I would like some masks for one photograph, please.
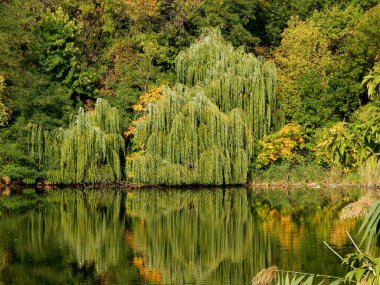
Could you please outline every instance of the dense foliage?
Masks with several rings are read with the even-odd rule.
[[[330,152],[333,159],[336,162],[346,166],[359,166],[366,160],[372,157],[380,157],[380,109],[378,105],[370,105],[363,108],[356,119],[350,123],[341,122],[335,125],[330,129],[321,143],[321,147],[326,149]]]
[[[47,173],[58,169],[59,159],[50,165],[42,164],[40,159],[29,153],[30,124],[34,124],[48,133],[58,133],[57,129],[72,129],[75,115],[81,107],[83,115],[93,111],[98,97],[107,100],[112,107],[118,108],[120,115],[120,135],[125,131],[124,142],[129,156],[148,157],[150,152],[147,137],[158,135],[146,129],[146,140],[141,138],[137,126],[148,123],[151,110],[158,110],[164,116],[168,114],[164,103],[170,96],[177,104],[183,93],[187,94],[181,106],[190,106],[195,93],[203,94],[202,106],[213,110],[210,114],[222,122],[221,126],[234,130],[245,129],[251,142],[242,148],[235,145],[226,147],[219,141],[210,153],[215,162],[225,161],[226,179],[215,178],[199,179],[186,175],[196,170],[196,162],[188,158],[180,159],[181,171],[173,171],[173,166],[188,150],[186,143],[212,140],[210,129],[204,128],[209,137],[203,136],[198,126],[181,138],[168,137],[170,130],[158,140],[161,146],[177,144],[179,154],[171,154],[165,171],[160,171],[162,178],[177,173],[181,178],[176,182],[203,183],[240,183],[247,179],[248,169],[269,169],[290,162],[286,155],[271,153],[256,140],[288,123],[301,125],[301,136],[307,138],[307,151],[294,150],[298,158],[290,163],[302,165],[307,160],[313,160],[318,167],[342,166],[347,171],[363,168],[369,158],[373,161],[377,160],[377,130],[380,122],[368,109],[378,109],[379,91],[379,56],[380,33],[379,29],[380,5],[378,0],[327,1],[323,0],[266,0],[254,1],[232,0],[217,1],[181,0],[67,0],[38,1],[9,0],[0,3],[0,153],[0,175],[31,182],[39,178],[54,178]],[[207,29],[219,27],[222,36],[226,41],[222,50],[207,42]],[[175,113],[178,119],[165,120],[165,125],[186,128],[187,113],[178,109]],[[105,179],[72,179],[52,179],[61,182],[91,182]],[[98,162],[88,162],[84,167],[100,174]],[[119,152],[120,168],[126,164],[123,152]],[[124,178],[118,174],[104,180],[113,181]],[[220,58],[214,51],[222,51],[230,56]],[[178,82],[183,85],[172,90],[161,86],[175,86]],[[238,148],[245,151],[237,156],[246,158],[239,160],[235,154]],[[278,81],[274,75],[274,65],[271,60],[275,61]],[[270,155],[280,158],[267,160]],[[163,183],[167,178],[153,181]],[[235,165],[235,158],[243,163]],[[255,95],[264,92],[266,97]],[[80,149],[70,151],[80,154]]]

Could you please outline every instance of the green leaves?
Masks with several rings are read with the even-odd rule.
[[[6,126],[11,117],[11,110],[4,105],[2,101],[2,94],[4,87],[4,78],[0,73],[0,128]]]
[[[370,72],[370,73],[363,78],[362,85],[366,86],[368,90],[368,97],[370,100],[374,100],[380,96],[380,62],[377,62],[374,67]]]
[[[40,30],[40,45],[38,49],[40,67],[43,72],[50,74],[57,80],[62,80],[69,84],[73,82],[72,77],[78,72],[79,66],[78,60],[80,56],[80,50],[77,45],[76,38],[78,36],[79,28],[74,21],[70,20],[68,15],[59,7],[56,12],[47,11],[43,17],[39,24]]]
[[[345,279],[349,282],[355,282],[359,283],[364,281],[368,284],[377,284],[380,279],[378,274],[380,269],[380,258],[375,258],[370,255],[365,253],[359,252],[360,253],[355,253],[347,255],[343,260],[342,264],[352,269],[346,274]]]
[[[273,284],[282,285],[311,285],[315,284],[320,285],[329,283],[331,285],[337,285],[345,283],[344,279],[339,277],[324,275],[313,274],[309,273],[281,270],[274,266],[273,266],[259,272],[252,280],[252,285],[269,285]],[[277,274],[276,278],[273,276],[276,272]],[[331,281],[331,283],[328,282]]]
[[[380,148],[380,107],[374,104],[362,108],[357,114],[358,119],[351,123],[337,123],[326,133],[318,147],[327,150],[330,154],[334,161],[348,167],[356,167],[361,165],[371,157],[374,156],[375,158],[379,156]]]
[[[375,239],[379,236],[380,232],[380,201],[378,201],[374,203],[365,216],[365,218],[359,232],[363,233],[363,237],[361,242],[362,244],[365,240],[367,243],[367,250],[375,243]]]

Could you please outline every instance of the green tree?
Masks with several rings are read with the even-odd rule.
[[[0,130],[0,175],[7,175],[13,178],[21,178],[29,182],[36,176],[36,165],[27,157],[27,137],[24,128],[28,122],[44,124],[48,128],[60,126],[69,120],[71,110],[68,89],[60,82],[53,82],[50,75],[42,73],[39,67],[39,56],[36,50],[40,42],[39,23],[46,11],[42,1],[26,1],[13,0],[0,3],[0,16],[2,20],[0,24],[0,44],[2,52],[0,56],[0,72],[4,76],[6,86],[2,95],[3,102],[12,112],[12,118],[7,127]]]
[[[122,180],[121,159],[124,155],[124,140],[121,136],[120,123],[120,117],[117,109],[110,107],[107,101],[98,98],[93,111],[85,112],[81,107],[74,121],[65,129],[61,128],[50,131],[44,131],[41,126],[31,125],[29,152],[30,157],[36,161],[41,169],[47,169],[47,177],[50,181],[68,184],[81,183],[113,182]]]
[[[288,26],[288,22],[291,17],[299,16],[301,20],[306,20],[316,11],[327,11],[335,6],[342,10],[349,6],[355,6],[360,7],[360,9],[366,10],[378,4],[378,0],[349,0],[351,1],[341,0],[330,1],[324,0],[273,0],[260,0],[258,6],[254,34],[260,37],[264,45],[277,46],[281,43],[282,33]],[[334,21],[333,17],[331,20]]]
[[[314,10],[319,10],[324,7],[327,1],[323,0],[303,0],[299,1],[289,0],[284,1],[282,0],[273,0],[269,1],[265,0],[260,2],[259,8],[257,12],[257,31],[255,31],[260,37],[265,45],[272,45],[276,46],[280,44],[283,30],[288,27],[288,22],[291,17],[297,16],[304,20],[313,13]]]
[[[217,0],[219,1],[203,1],[197,10],[194,11],[191,20],[191,24],[195,26],[198,36],[205,27],[220,27],[222,30],[223,36],[235,46],[245,45],[250,48],[257,46],[260,41],[259,37],[254,35],[254,28],[256,11],[259,1],[233,0],[227,0],[223,1]]]
[[[365,89],[361,86],[361,82],[368,69],[373,66],[374,57],[376,53],[374,46],[362,31],[365,22],[375,17],[376,7],[366,12],[362,11],[359,7],[350,5],[343,9],[338,6],[334,6],[319,12],[315,12],[307,21],[302,21],[296,18],[289,22],[289,27],[284,32],[281,44],[276,53],[276,58],[279,68],[279,95],[284,105],[285,115],[289,121],[294,120],[310,128],[320,127],[331,121],[348,120],[350,116],[359,106],[361,102],[366,103]],[[373,37],[376,38],[376,31]]]
[[[323,93],[329,83],[328,71],[334,64],[334,58],[329,48],[329,41],[322,33],[314,21],[303,21],[298,18],[292,18],[289,22],[289,28],[284,31],[281,45],[276,52],[276,62],[278,66],[279,80],[278,88],[282,109],[288,122],[294,120],[308,127],[317,127],[324,123],[331,115],[333,111],[331,97],[323,98],[328,95]]]
[[[40,35],[38,48],[36,52],[39,57],[39,66],[42,73],[50,75],[53,81],[62,82],[70,93],[71,99],[75,100],[80,99],[83,103],[87,98],[96,96],[97,92],[96,83],[99,76],[95,69],[90,66],[81,64],[82,50],[86,50],[80,44],[77,39],[81,33],[80,26],[65,13],[60,6],[56,11],[52,12],[48,10],[39,23],[39,33]]]

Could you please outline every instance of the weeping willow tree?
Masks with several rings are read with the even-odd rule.
[[[75,119],[67,129],[60,128],[52,131],[44,131],[41,127],[34,125],[31,126],[30,146],[30,155],[37,160],[39,164],[48,166],[47,177],[50,181],[60,183],[85,183],[108,182],[118,181],[122,179],[122,161],[121,159],[124,155],[124,140],[120,134],[120,120],[117,108],[111,108],[107,101],[98,98],[94,111],[86,112],[81,108],[78,113]]]
[[[176,65],[179,83],[173,88],[166,87],[162,89],[162,99],[149,106],[143,120],[137,121],[134,142],[142,151],[127,157],[126,168],[127,177],[134,182],[152,184],[165,184],[170,185],[193,184],[214,185],[246,183],[249,164],[252,154],[254,138],[260,138],[276,126],[275,116],[277,105],[275,93],[276,77],[276,70],[273,62],[265,62],[263,58],[257,58],[253,55],[245,53],[242,48],[235,49],[223,40],[218,30],[209,30],[207,35],[187,50],[178,55]]]

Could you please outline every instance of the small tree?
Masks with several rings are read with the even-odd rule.
[[[39,127],[35,125],[32,126],[31,136],[30,155],[48,168],[47,177],[50,181],[67,184],[74,183],[85,183],[108,182],[118,181],[122,179],[121,158],[124,154],[124,141],[120,133],[120,121],[118,112],[116,108],[111,108],[107,101],[98,98],[94,111],[86,112],[80,108],[75,119],[67,129],[60,128],[52,131],[44,131]]]

